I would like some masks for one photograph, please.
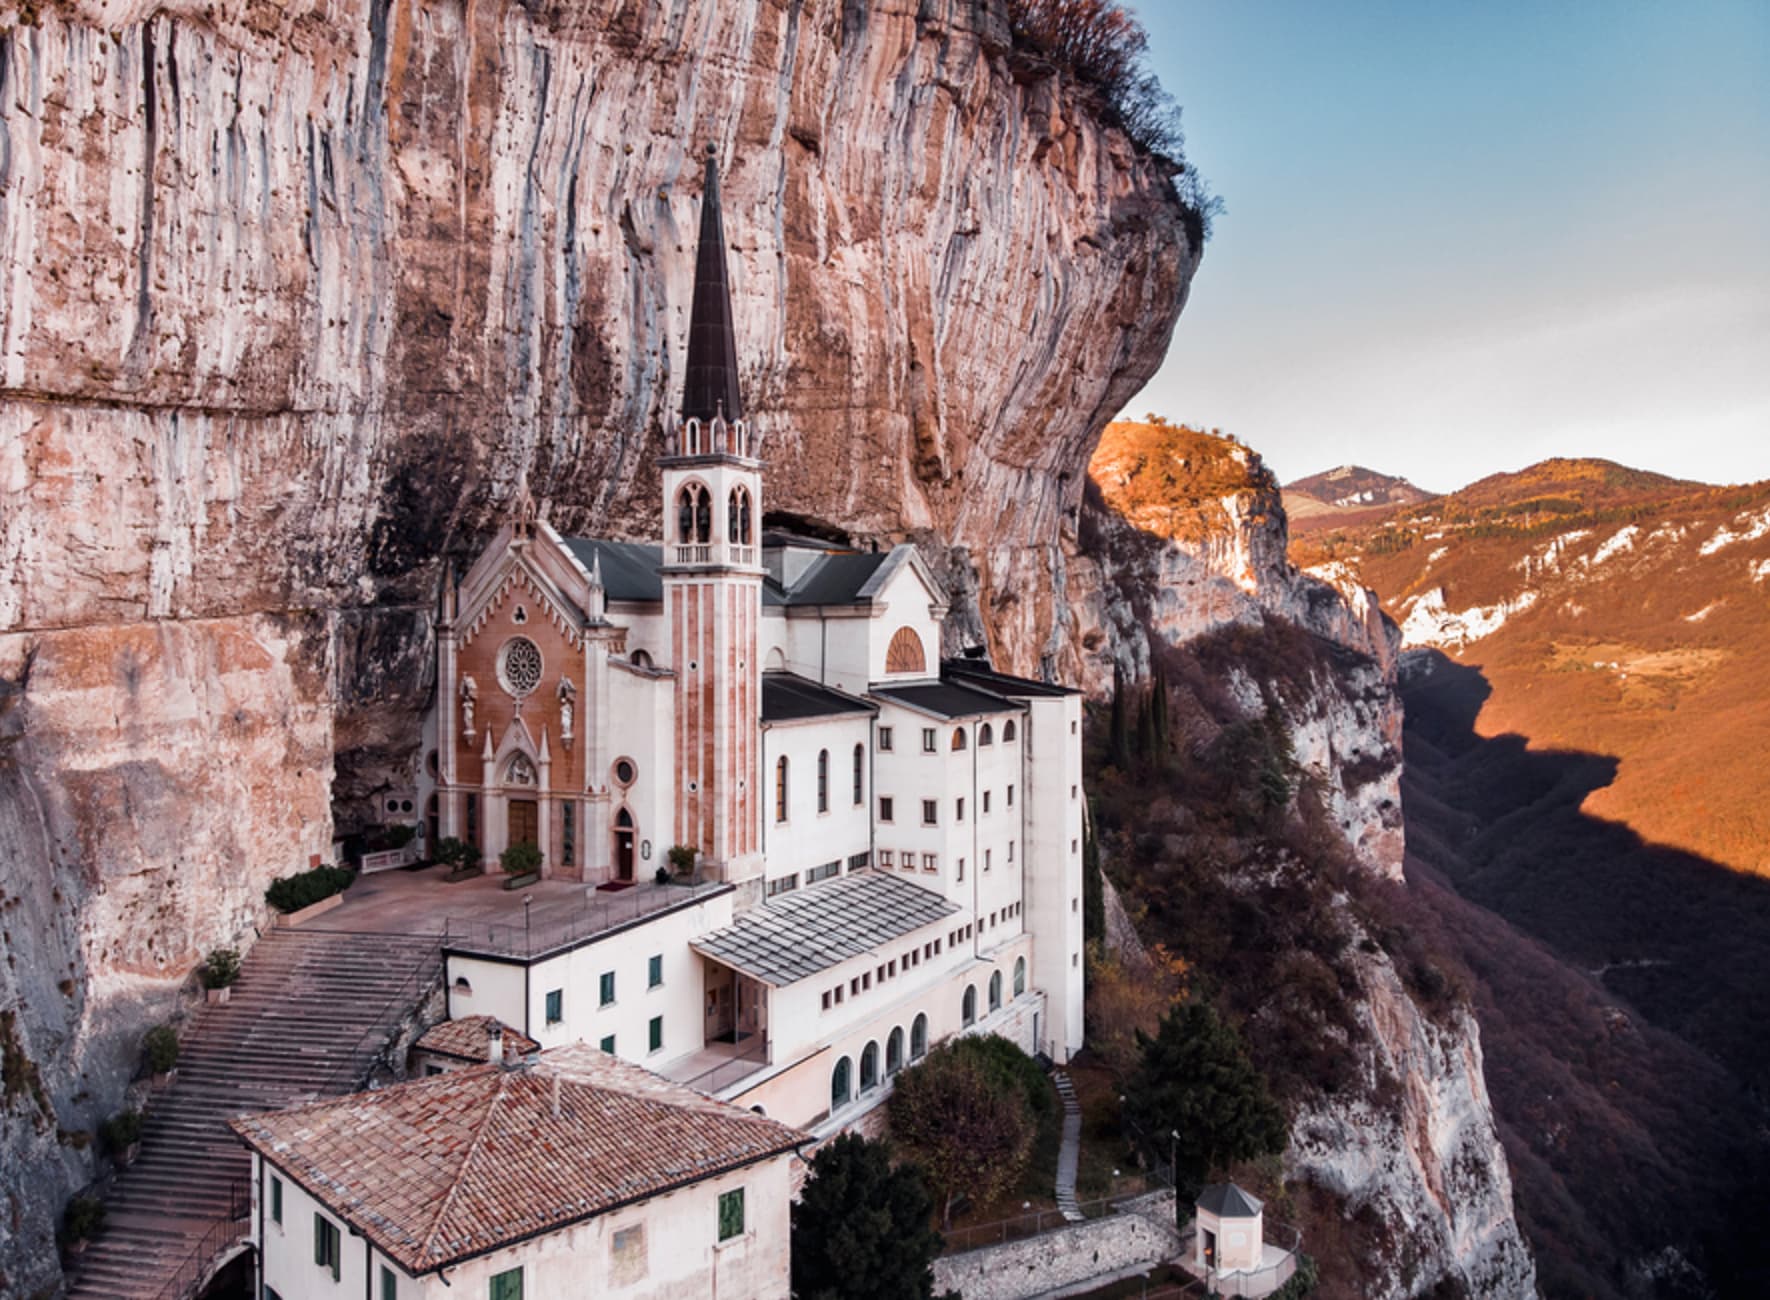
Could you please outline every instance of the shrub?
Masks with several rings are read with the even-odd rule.
[[[164,1074],[175,1068],[179,1057],[179,1043],[176,1033],[170,1025],[161,1025],[149,1030],[143,1038],[143,1048],[150,1068],[154,1074]]]
[[[63,1238],[69,1242],[82,1242],[90,1239],[102,1225],[105,1219],[105,1205],[96,1197],[82,1195],[74,1197],[68,1202],[63,1215]]]
[[[290,914],[347,889],[355,881],[355,874],[349,868],[323,864],[308,871],[276,879],[265,891],[265,900],[280,913]]]
[[[695,863],[695,850],[687,845],[677,844],[671,846],[667,851],[667,857],[671,867],[678,875],[687,875],[693,870]]]
[[[543,862],[543,854],[537,845],[525,841],[508,846],[500,855],[500,865],[503,871],[512,876],[522,876],[539,872]]]
[[[477,846],[456,837],[451,836],[440,839],[433,850],[433,858],[436,863],[447,866],[454,871],[464,871],[478,866],[481,861],[481,853]]]
[[[108,1119],[100,1127],[100,1135],[106,1149],[113,1154],[120,1153],[140,1140],[142,1128],[142,1117],[139,1111],[131,1109],[122,1111]]]
[[[211,950],[198,970],[199,979],[205,989],[220,989],[232,986],[238,979],[241,967],[241,957],[237,949],[226,947],[219,947]]]

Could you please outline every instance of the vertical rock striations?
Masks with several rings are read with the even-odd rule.
[[[39,0],[0,18],[0,767],[9,964],[0,973],[8,1057],[39,1086],[4,1098],[3,1182],[38,1189],[0,1240],[0,1290],[29,1292],[53,1277],[50,1193],[88,1178],[92,1158],[53,1133],[86,1131],[115,1104],[140,1032],[205,948],[246,932],[266,881],[328,851],[333,822],[412,770],[425,691],[432,597],[444,568],[499,516],[521,473],[564,528],[642,536],[654,527],[654,428],[679,384],[700,151],[711,141],[721,159],[745,392],[770,465],[769,505],[875,537],[939,535],[983,595],[1016,589],[1035,611],[1012,635],[1050,644],[1061,599],[1060,527],[1073,519],[1094,434],[1159,364],[1196,262],[1165,163],[1136,152],[1089,94],[1015,49],[992,0],[749,0],[420,4],[407,0]]]

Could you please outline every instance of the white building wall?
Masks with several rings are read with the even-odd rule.
[[[763,827],[766,881],[776,881],[795,875],[800,888],[806,887],[809,870],[835,860],[846,874],[850,857],[870,852],[871,765],[867,752],[872,727],[869,714],[767,724],[762,731],[763,777],[766,794]],[[817,756],[822,750],[829,753],[828,811],[819,813],[817,796]],[[776,821],[779,769],[778,760],[784,755],[788,760],[787,820]],[[862,746],[862,798],[857,804],[853,798],[853,752],[856,745]]]
[[[1081,1047],[1083,1039],[1083,941],[1081,844],[1084,818],[1080,742],[1081,698],[1077,695],[1033,698],[1022,735],[1027,745],[1028,797],[1024,808],[1028,849],[1026,918],[1035,940],[1034,980],[1049,996],[1051,1054],[1061,1063]]]
[[[615,819],[624,807],[635,821],[635,880],[648,880],[665,861],[671,843],[676,790],[673,750],[674,696],[672,679],[642,674],[613,664],[609,673],[610,705],[601,751],[609,757],[604,771],[586,774],[591,782],[608,790],[605,830],[587,863],[612,869]],[[622,758],[632,761],[637,777],[629,786],[621,786],[613,772]],[[649,859],[640,851],[649,844]],[[597,880],[611,878],[600,871]]]
[[[688,945],[695,937],[732,923],[734,894],[728,893],[648,920],[533,964],[527,971],[520,963],[450,954],[447,967],[449,1018],[483,1014],[495,1016],[548,1048],[580,1040],[598,1047],[609,1034],[615,1037],[615,1055],[656,1070],[703,1047],[704,966]],[[663,1047],[655,1053],[649,1049],[649,1021],[663,1017]],[[601,976],[608,971],[615,975],[615,1001],[603,1005],[600,995]],[[560,990],[562,1017],[550,1024],[546,1015],[547,993]],[[649,958],[663,956],[663,982],[654,988],[649,982]],[[473,992],[465,993],[457,982],[465,977]]]
[[[939,670],[941,639],[939,613],[945,606],[936,604],[936,593],[930,592],[913,566],[907,563],[899,567],[875,598],[875,608],[882,611],[857,629],[865,636],[864,646],[857,653],[864,656],[864,683],[937,678]],[[925,671],[919,674],[887,674],[886,667],[889,646],[898,629],[905,626],[911,627],[922,641],[925,659]]]

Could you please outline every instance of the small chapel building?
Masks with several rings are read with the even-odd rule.
[[[606,888],[650,881],[676,845],[692,852],[699,877],[729,890],[562,952],[529,958],[521,985],[468,951],[451,955],[451,1014],[492,1015],[547,1048],[580,1039],[663,1072],[713,1042],[753,1034],[765,1043],[756,1071],[717,1093],[797,1125],[834,1122],[941,1037],[995,1026],[1061,1061],[1082,1045],[1081,695],[1060,685],[998,673],[983,659],[940,660],[946,591],[914,545],[863,551],[763,528],[765,460],[742,403],[716,168],[707,160],[682,407],[661,432],[662,537],[648,543],[561,535],[524,501],[441,602],[436,692],[420,794],[434,835],[465,838],[492,861],[511,843],[539,847],[544,877]]]

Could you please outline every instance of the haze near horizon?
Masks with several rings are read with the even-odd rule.
[[[1342,5],[1172,0],[1139,6],[1150,35],[1150,65],[1183,108],[1188,156],[1226,201],[1162,369],[1125,409],[1234,433],[1264,455],[1284,482],[1353,462],[1440,492],[1553,456],[1595,456],[1683,478],[1735,483],[1770,478],[1770,47],[1770,6],[1739,0],[1684,5],[1434,6],[1373,2]]]

